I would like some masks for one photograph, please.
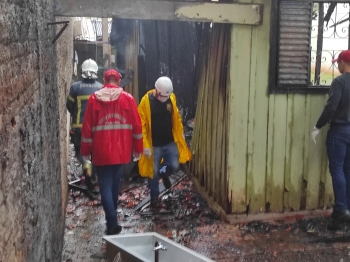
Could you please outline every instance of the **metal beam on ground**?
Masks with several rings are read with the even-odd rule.
[[[172,185],[171,186],[169,189],[166,189],[163,184],[159,184],[159,193],[160,191],[159,197],[160,197],[167,193],[172,187],[176,185],[180,182],[185,178],[186,174],[181,171],[178,172],[172,176],[169,177]],[[138,204],[134,209],[134,211],[138,211],[139,209],[143,210],[145,208],[149,206],[151,198],[150,199],[150,195],[148,195],[145,199]]]
[[[119,0],[55,0],[54,16],[82,17],[99,17],[106,18],[113,17],[129,19],[163,20],[174,21],[210,22],[217,23],[245,24],[248,25],[258,25],[262,24],[263,16],[263,5],[259,4],[225,3],[182,2],[178,1],[169,1],[135,0],[131,1]]]

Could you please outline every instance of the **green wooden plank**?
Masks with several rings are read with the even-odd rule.
[[[323,195],[321,201],[323,208],[329,208],[333,206],[334,202],[334,196],[333,192],[332,181],[328,166],[327,150],[325,144],[324,146],[324,142],[321,143],[323,143],[322,158],[322,164],[323,162],[321,177],[321,184],[324,185],[324,190],[322,190]],[[325,141],[326,139],[328,129],[327,127],[323,127],[319,135],[322,141]],[[324,98],[323,103],[323,107],[326,103],[329,95],[325,95]]]
[[[304,132],[305,136],[304,140],[304,144],[303,153],[304,154],[303,171],[301,189],[301,199],[300,208],[301,210],[305,210],[307,205],[307,201],[309,180],[310,175],[309,172],[309,163],[308,161],[310,140],[312,143],[312,139],[310,139],[310,131],[312,130],[310,127],[310,117],[312,109],[311,102],[312,95],[306,95],[305,106],[305,113]]]
[[[273,158],[274,154],[274,143],[273,139],[274,135],[274,128],[273,130],[274,123],[275,101],[275,95],[270,95],[269,98],[268,120],[268,124],[267,149],[267,154],[266,181],[266,202],[268,206],[265,211],[270,211],[271,206],[271,202],[273,198],[273,195],[275,191],[273,188],[274,183],[273,178],[273,170],[274,162]]]
[[[268,68],[265,62],[269,60],[269,33],[270,25],[268,22],[270,18],[269,12],[266,11],[264,15],[264,22],[261,26],[252,28],[252,42],[251,59],[250,90],[249,106],[248,137],[247,193],[247,198],[249,202],[249,213],[255,213],[265,211],[266,174],[267,136],[268,100]],[[254,0],[253,3],[266,3],[265,10],[270,10],[269,1],[259,0]]]
[[[310,136],[311,132],[317,121],[324,107],[324,95],[308,95],[308,103],[309,105],[306,110],[309,114],[309,124],[305,132],[306,132],[307,138],[305,142],[305,146],[309,148],[305,155],[305,159],[307,167],[305,171],[305,177],[307,181],[306,196],[306,209],[309,210],[320,208],[320,182],[322,170],[323,168],[324,170],[323,157],[325,145],[325,137],[323,136],[323,132],[317,137],[316,146]]]
[[[290,163],[291,163],[290,170],[290,179],[289,196],[289,200],[290,208],[294,211],[300,210],[301,198],[301,192],[304,167],[304,156],[305,126],[305,103],[306,99],[305,95],[294,95],[293,101],[292,112],[293,110],[292,122],[290,123],[291,137],[290,143],[291,148]]]
[[[250,78],[251,40],[251,26],[233,25],[232,30],[230,72],[230,79],[231,83],[229,91],[228,109],[229,111],[228,136],[228,163],[227,167],[228,177],[228,198],[232,204],[232,211],[235,213],[242,213],[246,211],[246,170],[247,160],[246,156],[247,152],[248,111],[249,89]]]
[[[266,201],[271,212],[282,212],[283,210],[284,189],[285,179],[285,161],[286,153],[287,115],[287,96],[275,95],[270,95],[269,108],[268,135],[268,141],[267,172],[266,195]]]
[[[286,137],[285,165],[285,169],[284,173],[285,177],[285,182],[284,189],[285,187],[284,195],[283,200],[284,198],[284,210],[286,211],[290,211],[291,209],[289,201],[290,196],[291,184],[290,177],[291,163],[292,133],[292,128],[293,106],[293,101],[294,95],[287,95],[287,105],[286,118],[287,122]]]
[[[331,176],[329,172],[327,164],[328,164],[328,161],[325,161],[326,164],[324,165],[324,172],[322,173],[326,174],[325,179],[325,191],[324,198],[323,202],[324,204],[323,208],[328,209],[328,208],[332,208],[334,204],[334,198],[332,182]],[[326,155],[326,154],[327,153],[323,154]]]

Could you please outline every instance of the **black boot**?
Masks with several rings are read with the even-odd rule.
[[[120,233],[122,229],[123,228],[119,225],[117,225],[117,226],[111,229],[107,229],[107,230],[106,234],[109,235],[116,235]]]
[[[170,168],[166,166],[162,167],[159,171],[159,174],[162,179],[164,186],[167,189],[169,189],[172,185],[169,177],[172,173],[171,168]]]
[[[343,209],[345,210],[334,210],[331,216],[333,220],[337,221],[338,222],[350,222],[350,211],[347,209]]]
[[[160,205],[158,197],[152,197],[151,200],[150,204],[150,208],[154,210],[155,209],[159,209],[160,207]]]

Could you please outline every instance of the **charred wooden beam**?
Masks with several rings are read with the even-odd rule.
[[[316,56],[315,73],[314,84],[316,85],[320,85],[320,77],[321,69],[323,44],[324,20],[323,18],[324,14],[324,8],[323,4],[320,4],[319,7],[319,16],[318,27],[317,46]]]
[[[263,14],[263,5],[259,4],[247,4],[235,3],[231,4],[225,3],[190,2],[170,1],[155,1],[135,0],[131,1],[119,0],[55,0],[55,16],[84,17],[100,17],[104,18],[113,17],[131,19],[161,20],[180,21],[206,22],[221,23],[228,23],[252,25],[258,25],[262,24]]]
[[[94,192],[90,191],[87,187],[80,184],[80,179],[68,183],[69,187],[69,189],[76,190],[77,190],[83,193],[92,200],[96,200],[97,198],[98,197],[94,195]]]

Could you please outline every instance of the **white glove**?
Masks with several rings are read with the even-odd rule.
[[[85,162],[89,161],[90,162],[89,156],[82,156]]]
[[[134,162],[138,161],[141,157],[141,154],[139,153],[134,153],[133,156],[133,162]]]
[[[321,129],[319,129],[315,127],[314,126],[313,132],[312,130],[311,137],[312,139],[316,146],[316,136],[319,134],[320,130]]]
[[[150,158],[152,155],[151,149],[149,148],[144,148],[143,154],[147,157]]]

